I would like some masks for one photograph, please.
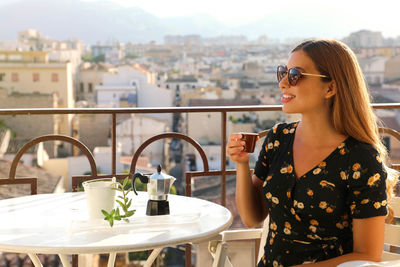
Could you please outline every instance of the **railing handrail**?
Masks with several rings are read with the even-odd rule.
[[[130,113],[168,113],[191,112],[229,112],[252,111],[282,111],[282,105],[248,105],[246,106],[204,106],[182,107],[159,107],[137,108],[26,108],[4,109],[0,109],[0,115],[29,115],[52,114],[107,114]],[[400,103],[374,103],[370,105],[376,109],[395,109],[400,108]]]

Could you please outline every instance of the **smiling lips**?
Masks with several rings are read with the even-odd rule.
[[[295,96],[293,95],[287,94],[283,94],[281,100],[282,103],[287,103],[291,101],[291,100],[295,98]]]

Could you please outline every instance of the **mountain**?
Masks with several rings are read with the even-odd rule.
[[[16,39],[17,33],[22,30],[29,29],[39,29],[41,33],[54,39],[62,40],[71,37],[76,37],[88,43],[105,40],[114,39],[121,41],[147,42],[156,39],[160,40],[167,30],[160,19],[150,14],[139,8],[125,8],[111,3],[107,1],[91,2],[82,2],[78,0],[61,1],[47,0],[32,0],[8,4],[0,8],[0,39]]]
[[[229,28],[208,15],[198,15],[191,17],[159,18],[138,7],[123,7],[109,1],[83,2],[79,0],[58,1],[50,0],[32,0],[6,4],[0,7],[0,39],[15,40],[19,31],[30,29],[38,29],[44,35],[57,40],[63,40],[72,37],[76,37],[88,43],[113,39],[125,42],[148,42],[152,40],[161,41],[166,34],[200,34],[204,36],[212,36],[230,33],[232,32]]]
[[[124,7],[107,0],[90,2],[78,0],[1,0],[6,2],[0,3],[0,40],[15,40],[19,31],[30,29],[38,29],[44,35],[57,40],[64,40],[75,36],[87,43],[92,44],[98,41],[115,40],[123,42],[146,43],[153,40],[162,42],[165,35],[175,35],[198,34],[204,37],[213,37],[221,35],[245,35],[250,39],[254,39],[262,35],[266,35],[270,38],[326,37],[333,38],[341,38],[351,31],[359,30],[360,25],[350,24],[353,14],[346,14],[340,9],[335,10],[327,8],[324,4],[314,5],[312,10],[306,14],[298,14],[296,6],[290,9],[274,12],[266,12],[267,16],[260,20],[250,24],[234,27],[229,27],[209,15],[200,14],[195,16],[185,17],[159,18],[138,7]]]

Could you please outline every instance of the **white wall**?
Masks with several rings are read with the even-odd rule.
[[[67,191],[71,191],[72,186],[72,176],[83,175],[87,172],[91,171],[89,162],[86,156],[81,156],[74,157],[58,158],[53,158],[43,162],[43,168],[48,171],[61,176],[64,178],[64,189]]]
[[[112,165],[111,167],[112,159],[112,148],[110,147],[96,147],[93,152],[94,156],[97,166],[101,173],[106,174],[111,174],[112,172]],[[117,146],[116,153],[116,172],[118,173],[122,172],[123,168],[123,164],[120,162],[121,152],[121,148]]]
[[[153,136],[162,133],[166,132],[168,122],[166,121],[155,119],[147,116],[137,115],[132,114],[131,118],[128,119],[117,125],[116,132],[117,130],[117,142],[121,144],[121,151],[123,155],[128,155],[132,156],[136,152],[140,145]],[[159,140],[149,145],[142,153],[142,156],[145,156],[149,158],[152,165],[155,166],[161,163],[163,156],[164,146],[165,140]]]
[[[136,94],[137,92],[136,85],[135,87],[131,86],[115,86],[99,85],[95,87],[97,98],[96,102],[100,106],[104,106],[118,108],[120,107],[120,97],[125,94]]]

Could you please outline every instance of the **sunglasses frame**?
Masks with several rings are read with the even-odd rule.
[[[295,86],[300,79],[304,76],[311,76],[325,78],[329,78],[330,80],[330,77],[325,75],[319,74],[314,74],[302,72],[299,68],[293,67],[289,69],[288,69],[286,65],[279,65],[277,68],[277,79],[279,84],[282,80],[283,80],[285,76],[290,75],[289,74],[292,69],[297,71],[299,72],[298,77],[299,75],[299,78],[295,80],[289,78],[289,76],[288,77],[288,81],[291,86]],[[279,79],[279,68],[282,67],[286,69],[286,74],[281,77],[281,79]]]

